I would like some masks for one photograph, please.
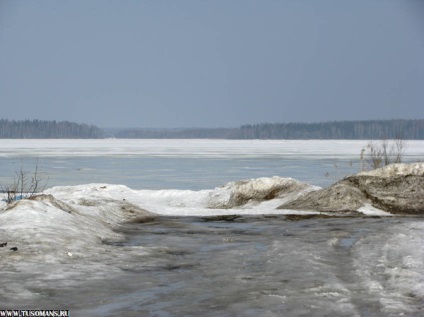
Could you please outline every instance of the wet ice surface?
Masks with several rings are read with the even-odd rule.
[[[163,217],[150,222],[122,225],[119,230],[126,237],[124,241],[104,241],[104,246],[90,258],[74,262],[45,264],[33,263],[30,269],[26,266],[11,269],[6,266],[2,271],[2,286],[7,288],[7,293],[1,292],[0,302],[10,307],[69,308],[73,316],[323,316],[423,316],[423,271],[422,219],[393,217],[371,218],[340,218],[293,220],[283,215],[268,216],[216,217]]]

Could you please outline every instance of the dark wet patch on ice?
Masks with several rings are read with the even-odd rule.
[[[329,228],[328,231],[332,232],[332,231],[336,232],[334,231],[344,231],[345,229],[341,227],[338,227],[334,228]]]
[[[160,263],[158,264],[150,264],[152,265],[147,264],[139,267],[123,267],[120,269],[124,272],[126,272],[138,274],[148,272],[158,272],[156,273],[165,272],[185,272],[190,270],[194,268],[195,266],[194,264],[190,263],[180,263],[182,264],[174,263],[170,263],[164,264]]]
[[[167,250],[166,253],[170,255],[177,256],[185,256],[189,254],[192,254],[193,252],[186,250]]]
[[[106,245],[113,246],[121,247],[126,246],[128,242],[126,241],[117,241],[105,239],[106,240],[102,240],[102,243]]]
[[[285,218],[286,220],[293,221],[297,221],[311,219],[321,219],[334,218],[334,216],[331,216],[323,214],[294,214],[290,215],[286,215]]]
[[[219,215],[215,216],[201,217],[201,220],[206,221],[231,221],[231,222],[236,220],[242,217],[239,215]]]
[[[153,222],[158,218],[151,216],[143,216],[135,218],[128,222],[129,223],[140,223],[138,224],[144,223]]]

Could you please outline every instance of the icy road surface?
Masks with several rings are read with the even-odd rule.
[[[105,245],[95,253],[91,250],[84,259],[70,258],[60,263],[39,263],[26,259],[14,267],[3,266],[1,274],[2,288],[0,299],[3,307],[57,308],[70,309],[73,316],[315,316],[422,316],[424,303],[423,253],[424,225],[420,219],[387,217],[377,218],[345,218],[293,220],[282,215],[219,218],[209,217],[168,217],[145,223],[124,225],[119,229],[127,237],[122,241],[103,241]]]

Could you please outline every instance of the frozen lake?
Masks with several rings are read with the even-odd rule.
[[[77,185],[85,183],[99,183],[122,184],[134,189],[210,189],[234,180],[273,176],[290,177],[319,186],[326,186],[343,177],[361,171],[360,152],[369,143],[364,140],[355,141],[337,140],[163,140],[127,140],[123,139],[87,140],[2,140],[0,142],[0,180],[2,184],[11,182],[15,173],[23,163],[25,170],[33,170],[38,156],[40,170],[49,177],[48,186],[67,185]],[[409,161],[424,160],[424,141],[408,141],[404,160]]]
[[[213,188],[234,180],[272,176],[291,177],[317,185],[324,186],[346,175],[360,170],[359,154],[367,141],[233,141],[211,140],[0,140],[0,175],[2,184],[9,181],[23,160],[25,169],[31,170],[37,157],[42,172],[49,176],[49,186],[97,183],[122,184],[134,189],[104,184],[48,189],[49,193],[61,200],[71,212],[65,212],[54,205],[42,202],[25,204],[15,210],[0,211],[0,241],[19,248],[17,253],[0,247],[0,305],[12,309],[70,309],[72,316],[369,316],[424,316],[424,223],[421,217],[373,217],[299,218],[276,208],[279,203],[268,202],[239,209],[211,209],[205,203],[205,198]],[[107,225],[118,220],[110,216],[126,202],[161,215],[150,221],[123,223],[109,230]],[[424,141],[408,141],[406,161],[422,160],[424,156]]]

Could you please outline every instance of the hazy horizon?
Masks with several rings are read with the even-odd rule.
[[[423,118],[424,82],[424,2],[419,0],[403,1],[343,1],[333,0],[311,1],[274,0],[258,1],[136,1],[20,1],[2,0],[0,6],[0,100],[5,119],[15,120],[34,119],[78,122],[114,129],[133,128],[166,129],[207,128],[232,128],[247,124],[300,122],[305,123],[336,121],[405,119]]]

